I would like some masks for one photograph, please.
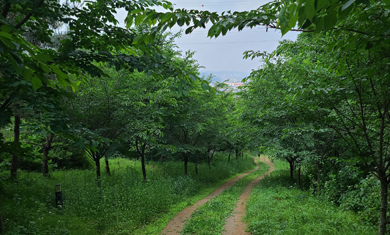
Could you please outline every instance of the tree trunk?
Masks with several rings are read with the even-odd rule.
[[[239,158],[238,154],[239,156],[238,151],[237,148],[236,150],[235,148],[236,160],[240,159]]]
[[[108,158],[106,156],[105,160],[106,172],[108,176],[111,176],[109,164]]]
[[[299,188],[300,187],[301,179],[301,168],[300,166],[297,170],[297,187]]]
[[[228,162],[230,162],[231,158],[230,159],[231,153],[231,149],[229,152],[228,158]]]
[[[188,154],[186,153],[184,153],[184,167],[185,175],[189,174],[188,173],[187,169],[188,161]]]
[[[385,235],[386,231],[387,215],[386,216],[387,211],[388,191],[388,185],[389,183],[386,176],[385,175],[383,180],[380,180],[381,184],[381,203],[380,216],[379,235]]]
[[[96,168],[97,184],[100,189],[101,187],[101,175],[100,162],[100,158],[97,156],[96,156],[92,159],[94,159],[96,167]]]
[[[139,144],[137,139],[136,142],[136,148],[138,153],[141,158],[141,165],[143,177],[144,182],[145,181],[147,180],[146,175],[145,156],[146,143],[142,144],[141,149],[141,151],[138,146]]]
[[[15,152],[12,156],[11,165],[11,171],[10,169],[11,177],[12,179],[16,179],[17,175],[18,163],[18,157],[16,153]],[[20,126],[21,120],[19,116],[15,116],[14,127],[14,143],[19,143],[20,139]]]
[[[144,149],[142,150],[141,159],[141,165],[142,169],[143,179],[145,181],[147,180],[146,175],[146,171],[145,156]]]
[[[197,176],[198,174],[198,164],[195,164],[195,172]]]
[[[289,161],[291,160],[288,160],[290,167],[290,177],[292,181],[293,179],[294,165],[294,161],[293,160]]]
[[[97,179],[100,179],[101,178],[100,165],[100,158],[97,157],[95,158],[94,159],[96,167],[96,173]]]
[[[54,134],[52,133],[48,135],[50,136],[46,136],[46,143],[43,147],[43,151],[42,166],[42,173],[44,177],[47,177],[49,173],[48,164],[48,155],[51,148],[51,145],[54,138]]]
[[[211,169],[210,161],[211,163],[210,159],[209,152],[206,153],[207,157],[208,165],[209,169]]]

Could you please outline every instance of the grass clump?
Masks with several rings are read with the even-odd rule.
[[[226,190],[218,196],[212,199],[193,213],[188,223],[184,226],[182,234],[194,234],[209,235],[220,234],[226,222],[226,219],[230,216],[233,211],[238,200],[245,188],[250,182],[268,171],[269,166],[262,162],[259,162],[259,169],[244,177],[235,183],[233,186]]]
[[[377,233],[377,229],[373,226],[362,222],[355,213],[342,210],[333,204],[329,202],[321,200],[311,195],[309,191],[303,191],[296,188],[289,178],[288,165],[279,161],[275,161],[275,170],[270,176],[265,178],[252,192],[250,200],[248,201],[245,219],[248,225],[248,230],[252,234],[273,234],[271,235],[281,234],[285,235],[292,234],[319,234],[324,235],[329,234],[365,234],[369,235]]]
[[[226,174],[224,179],[218,178],[219,170],[224,171],[225,165],[216,164],[210,171],[206,165],[199,165],[199,175],[197,176],[194,171],[189,171],[189,176],[183,176],[182,164],[173,162],[169,163],[153,163],[148,165],[148,181],[142,181],[140,162],[120,158],[110,160],[111,170],[111,176],[102,175],[101,182],[102,188],[97,187],[95,170],[63,170],[52,172],[50,178],[44,178],[38,173],[19,172],[18,181],[10,181],[6,178],[8,172],[0,173],[0,179],[2,187],[0,194],[0,212],[3,218],[5,234],[128,234],[141,234],[146,227],[155,232],[148,234],[158,234],[166,224],[164,218],[179,205],[185,206],[189,203],[194,203],[193,199],[199,195],[220,185],[235,173]],[[61,211],[55,207],[54,188],[56,183],[61,183],[63,190],[64,205]],[[247,161],[231,162],[228,167],[232,173],[240,169],[249,170],[255,166],[249,159]]]

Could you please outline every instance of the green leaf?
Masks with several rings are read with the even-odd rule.
[[[68,78],[68,76],[64,73],[55,65],[51,65],[49,66],[55,74],[63,78]]]
[[[31,81],[33,74],[31,70],[27,68],[26,67],[23,71],[22,75],[26,81]]]
[[[189,76],[195,83],[197,79],[197,77],[195,75],[191,74]]]
[[[350,0],[342,6],[341,11],[343,11],[352,5],[356,0]]]
[[[307,0],[306,2],[305,9],[305,13],[306,17],[312,21],[313,17],[315,16],[316,12],[314,4],[314,0]]]
[[[316,33],[322,32],[320,31],[322,30],[324,23],[324,19],[322,16],[321,18],[317,18],[316,22],[315,23],[316,27],[314,31]]]
[[[289,9],[290,17],[288,25],[290,29],[294,27],[295,27],[297,21],[299,16],[299,11],[296,11],[297,6],[294,4],[293,4],[289,6]]]
[[[143,41],[143,35],[140,35],[135,38],[134,39],[132,43],[133,45],[137,45],[138,44],[142,41]]]
[[[54,61],[51,57],[50,55],[42,53],[38,54],[35,56],[38,60],[39,60],[43,62],[54,62]]]
[[[42,85],[42,81],[36,76],[34,76],[31,81],[32,85],[34,90],[38,90]]]
[[[2,32],[10,33],[12,30],[12,28],[10,26],[6,25],[1,25],[0,29],[1,29]]]
[[[338,19],[337,16],[337,12],[335,8],[336,7],[331,7],[327,12],[327,14],[324,19],[324,26],[325,30],[329,30],[330,29],[336,25]]]
[[[316,8],[317,12],[322,9],[324,8],[329,4],[329,0],[316,0]]]
[[[11,40],[13,39],[11,34],[10,34],[6,32],[0,31],[0,36],[3,37],[7,38]]]

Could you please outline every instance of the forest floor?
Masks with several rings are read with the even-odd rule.
[[[200,207],[205,204],[212,199],[220,195],[222,192],[231,187],[239,180],[253,172],[258,170],[259,166],[256,160],[257,158],[255,156],[254,160],[256,164],[256,168],[252,170],[242,174],[228,181],[204,198],[198,201],[193,205],[184,209],[184,210],[180,212],[170,221],[161,234],[170,235],[180,235],[186,222],[190,219],[191,215]],[[233,235],[250,234],[245,232],[246,226],[241,220],[245,214],[246,203],[250,196],[252,189],[259,181],[272,172],[274,168],[272,162],[270,162],[268,158],[263,156],[259,160],[264,162],[270,166],[268,172],[250,182],[246,187],[244,191],[241,195],[237,203],[232,215],[226,221],[223,234],[235,234]]]

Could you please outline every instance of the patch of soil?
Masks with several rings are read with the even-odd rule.
[[[162,232],[161,234],[170,235],[179,235],[188,219],[189,219],[192,213],[201,206],[208,202],[211,199],[221,194],[224,190],[229,188],[235,183],[242,178],[247,175],[258,169],[258,164],[256,160],[256,158],[253,159],[256,163],[256,168],[252,170],[242,174],[226,182],[210,194],[204,198],[198,201],[193,205],[184,209],[184,210],[180,212],[171,220],[170,220],[168,224]]]
[[[247,201],[250,197],[251,192],[254,186],[260,182],[260,180],[261,180],[271,173],[274,169],[273,163],[269,161],[268,157],[261,157],[260,160],[265,162],[266,163],[271,167],[269,169],[266,173],[250,182],[247,186],[244,191],[241,195],[238,201],[231,217],[227,218],[226,223],[224,227],[224,231],[221,233],[224,235],[249,235],[250,233],[245,231],[246,229],[246,225],[242,220],[245,214]]]

